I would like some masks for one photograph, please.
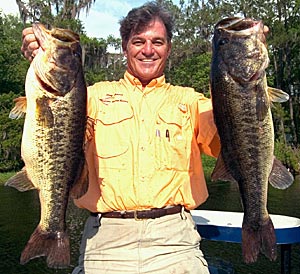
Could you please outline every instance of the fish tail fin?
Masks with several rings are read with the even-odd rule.
[[[264,255],[272,261],[275,261],[277,257],[276,239],[274,227],[270,217],[260,226],[256,229],[251,228],[248,224],[243,224],[242,231],[242,251],[245,264],[246,263],[252,263],[256,262],[259,252],[263,253]]]
[[[277,257],[277,254],[276,237],[274,228],[273,223],[270,216],[262,226],[261,233],[261,251],[269,260],[274,261],[275,261]]]
[[[48,267],[53,268],[59,269],[68,267],[70,264],[70,251],[69,238],[66,232],[50,233],[42,230],[40,226],[38,226],[31,236],[28,242],[21,255],[20,262],[21,264],[25,264],[32,259],[43,256],[47,256],[47,263]]]

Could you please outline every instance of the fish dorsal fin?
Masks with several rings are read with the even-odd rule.
[[[281,189],[285,189],[292,185],[292,184],[294,181],[294,177],[280,161],[274,157],[273,165],[272,170],[269,177],[269,182],[274,188]]]
[[[30,190],[36,189],[36,188],[32,183],[30,179],[29,179],[27,175],[27,174],[25,166],[21,171],[18,172],[5,183],[5,186],[8,186],[13,187],[19,191],[24,192]]]
[[[289,100],[289,95],[283,91],[281,90],[276,88],[268,87],[268,94],[272,102],[276,102],[280,103],[285,102]]]
[[[15,104],[14,108],[10,111],[9,116],[9,118],[14,119],[18,119],[24,117],[26,112],[27,106],[27,101],[26,97],[22,96],[15,99],[14,100]]]
[[[236,182],[236,181],[232,176],[228,170],[225,165],[222,157],[221,154],[220,154],[215,165],[215,167],[212,173],[211,178],[212,181],[216,181],[218,180],[225,181]]]

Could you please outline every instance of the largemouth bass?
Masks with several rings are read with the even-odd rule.
[[[25,83],[26,97],[16,98],[16,104],[10,114],[10,118],[19,118],[26,111],[21,148],[21,153],[25,166],[21,171],[7,181],[6,185],[22,191],[38,189],[41,207],[41,214],[39,224],[33,233],[21,255],[20,263],[24,264],[35,257],[46,256],[48,266],[52,268],[64,268],[70,264],[70,254],[69,239],[66,229],[65,217],[71,188],[73,187],[75,198],[83,195],[87,188],[87,175],[83,148],[86,123],[86,87],[83,73],[81,57],[81,49],[78,35],[68,30],[56,28],[49,30],[40,24],[33,24],[33,31],[41,48],[29,67]]]
[[[213,51],[210,80],[214,116],[221,142],[221,152],[212,175],[213,180],[219,179],[238,183],[244,212],[242,228],[242,249],[244,261],[248,263],[255,262],[260,251],[271,260],[276,260],[276,238],[273,225],[267,210],[267,201],[268,181],[276,188],[285,189],[293,183],[293,177],[283,165],[273,157],[274,147],[274,134],[272,117],[270,108],[271,102],[283,102],[288,100],[288,95],[282,91],[267,86],[265,70],[269,62],[263,23],[252,19],[236,18],[226,18],[216,24],[213,39]]]

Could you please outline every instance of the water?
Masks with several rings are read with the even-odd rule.
[[[21,193],[11,188],[0,186],[0,199],[1,203],[0,212],[0,273],[7,274],[41,274],[45,273],[52,274],[64,274],[71,273],[73,268],[77,263],[79,245],[82,231],[85,220],[88,215],[86,211],[78,209],[71,203],[68,212],[68,217],[67,221],[68,225],[71,243],[71,267],[64,270],[55,270],[47,268],[44,258],[35,259],[23,266],[19,264],[19,257],[25,245],[36,226],[39,220],[39,202],[37,192],[33,191]],[[271,262],[261,255],[256,263],[249,265],[244,264],[242,261],[240,244],[216,242],[202,240],[201,247],[207,257],[217,261],[223,261],[231,265],[236,273],[245,274],[271,274],[280,273],[280,250],[278,247],[278,258],[275,262]],[[277,190],[271,187],[269,188],[268,207],[270,213],[291,216],[300,218],[300,178],[298,177],[293,185],[286,190]],[[203,209],[233,211],[241,211],[240,199],[237,186],[231,183],[219,182],[212,183],[208,183],[210,195],[208,201],[200,207]],[[292,246],[292,274],[300,274],[300,244],[296,244]]]
[[[44,257],[32,260],[24,265],[20,265],[19,262],[20,255],[28,240],[39,222],[40,210],[40,205],[37,192],[36,191],[32,191],[21,193],[14,189],[9,187],[0,186],[0,199],[1,203],[0,212],[0,274],[42,274],[46,273],[53,274],[66,274],[71,273],[73,268],[76,266],[78,258],[78,253],[81,235],[85,221],[88,215],[87,211],[76,208],[71,201],[69,205],[67,221],[70,236],[71,254],[71,264],[70,268],[62,270],[55,270],[47,268]]]

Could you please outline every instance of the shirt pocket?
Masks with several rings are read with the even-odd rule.
[[[99,163],[99,169],[103,170],[112,169],[125,169],[128,165],[128,155],[130,140],[130,130],[132,126],[133,115],[133,111],[131,107],[128,103],[118,102],[107,105],[103,105],[99,108],[95,124],[96,155]]]
[[[156,125],[157,127],[156,132],[159,132],[159,136],[156,136],[155,141],[155,150],[156,166],[158,170],[171,169],[184,171],[189,170],[189,161],[190,157],[189,153],[191,145],[191,134],[190,117],[187,111],[184,111],[176,106],[170,106],[159,111],[157,120]]]

